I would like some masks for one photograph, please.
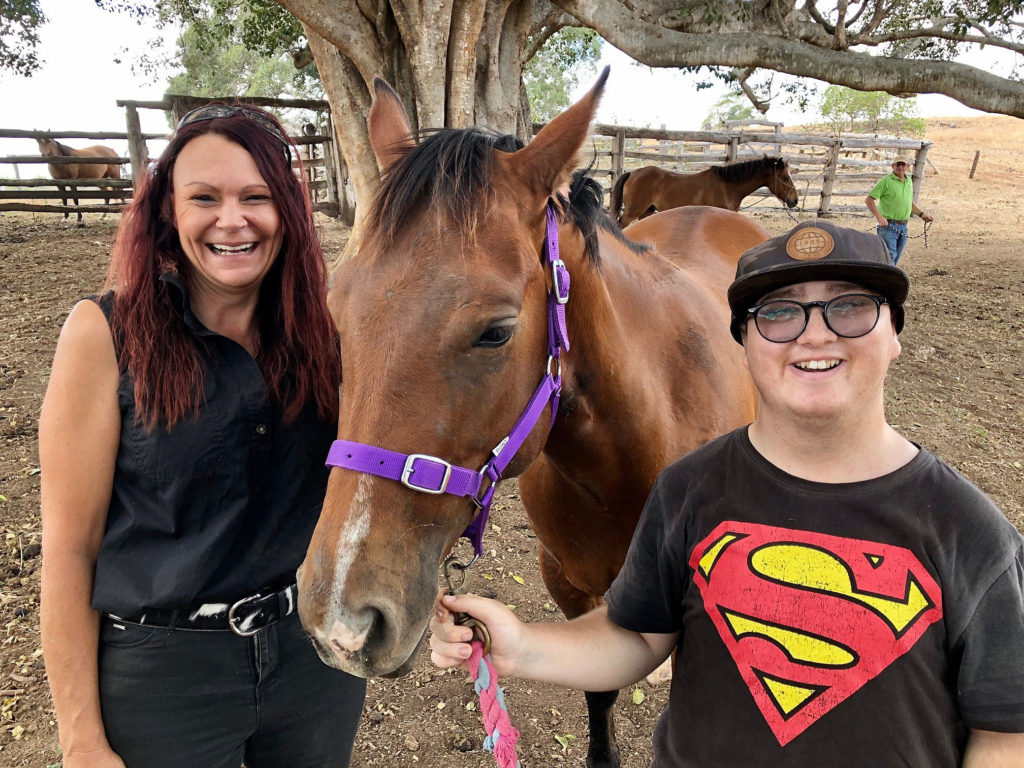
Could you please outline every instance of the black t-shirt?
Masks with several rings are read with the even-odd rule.
[[[757,453],[743,428],[705,445],[664,470],[652,490],[622,570],[606,595],[611,620],[632,631],[679,634],[669,705],[655,730],[656,768],[921,768],[954,768],[960,765],[969,728],[1024,733],[1024,540],[985,495],[923,448],[911,462],[890,474],[861,483],[827,484],[805,481],[779,470]]]
[[[92,604],[97,610],[129,618],[154,609],[188,609],[202,603],[229,603],[262,590],[283,588],[294,581],[321,510],[328,475],[325,460],[337,424],[323,421],[310,401],[293,422],[285,423],[282,405],[271,397],[260,368],[246,350],[235,342],[206,329],[191,311],[184,283],[173,275],[162,278],[187,328],[196,340],[204,367],[204,389],[198,415],[189,415],[169,429],[159,426],[151,432],[136,423],[133,380],[125,373],[118,384],[121,432],[105,532],[97,558]],[[109,320],[113,296],[108,294],[98,301]]]

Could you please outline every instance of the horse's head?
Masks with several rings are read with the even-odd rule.
[[[548,294],[552,273],[541,261],[547,201],[568,183],[577,153],[585,139],[608,71],[587,96],[544,128],[528,146],[514,153],[497,150],[497,138],[475,130],[443,130],[416,144],[397,94],[378,78],[369,121],[370,139],[385,175],[368,218],[368,227],[358,254],[337,269],[328,301],[341,338],[343,361],[339,439],[407,454],[425,454],[465,468],[480,469],[500,439],[511,431],[546,370]],[[469,498],[415,491],[396,480],[336,467],[331,473],[323,511],[299,574],[299,611],[324,661],[359,676],[399,674],[407,670],[425,632],[436,590],[438,563],[474,517],[476,508]],[[521,472],[542,449],[551,419],[546,409],[504,475]],[[411,467],[414,473],[442,466],[428,458]]]
[[[54,138],[36,138],[41,156],[48,157],[60,156],[63,154],[58,143]]]
[[[799,194],[790,174],[787,161],[781,157],[770,157],[766,155],[765,160],[770,167],[769,179],[767,185],[770,191],[790,208],[794,208],[799,203]]]

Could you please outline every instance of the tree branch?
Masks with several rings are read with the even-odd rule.
[[[832,46],[834,50],[846,50],[849,46],[847,39],[846,23],[846,16],[848,5],[847,0],[840,0],[837,4],[837,15],[835,40]]]
[[[742,71],[734,70],[739,86],[748,99],[757,110],[763,115],[767,114],[770,104],[766,101],[761,101],[753,90],[748,84],[748,80],[757,69],[754,67],[748,67]]]
[[[890,42],[912,40],[923,40],[931,38],[1002,48],[1017,53],[1024,54],[1024,44],[1016,43],[991,35],[982,27],[972,22],[967,22],[973,27],[980,30],[982,34],[974,35],[953,33],[940,26],[926,27],[888,32],[883,34],[866,36],[858,35],[851,39],[850,45],[863,45],[876,46]]]
[[[921,93],[942,93],[976,109],[1024,117],[1024,84],[997,77],[977,68],[958,63],[881,57],[850,51],[834,51],[767,33],[692,34],[637,20],[618,0],[553,0],[557,5],[603,36],[606,40],[642,63],[652,66],[683,67],[709,65],[765,68],[801,77],[810,77],[864,91],[884,91],[894,94]]]
[[[807,0],[804,5],[804,9],[813,20],[817,23],[830,35],[834,35],[836,30],[834,25],[821,15],[816,6],[815,0]]]
[[[304,25],[339,49],[357,68],[367,86],[372,82],[373,77],[384,71],[384,52],[378,44],[375,29],[365,18],[352,0],[336,0],[335,7],[332,13],[325,13],[319,0],[276,0],[297,18],[302,19]]]

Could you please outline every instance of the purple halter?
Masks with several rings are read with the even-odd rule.
[[[430,494],[448,494],[470,498],[479,511],[461,536],[471,540],[477,557],[482,553],[482,539],[494,492],[502,474],[534,427],[545,407],[550,403],[552,425],[556,416],[562,382],[560,353],[570,348],[565,318],[565,308],[569,295],[570,277],[564,263],[559,257],[556,212],[550,201],[546,213],[546,235],[543,255],[552,272],[552,288],[548,298],[548,360],[543,378],[511,432],[499,442],[482,468],[476,471],[451,464],[439,458],[424,454],[405,454],[366,444],[337,439],[331,446],[326,462],[327,466],[348,469],[398,481],[412,490]]]

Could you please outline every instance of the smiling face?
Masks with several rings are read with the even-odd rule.
[[[178,154],[173,173],[173,196],[174,218],[182,248],[192,268],[189,277],[190,288],[201,296],[233,296],[258,292],[261,281],[274,263],[283,243],[283,228],[278,209],[271,196],[271,192],[248,150],[218,134],[204,134],[190,141]]]
[[[893,172],[901,182],[905,178],[908,167],[906,163],[902,162],[896,162],[892,164],[892,168]]]
[[[757,330],[751,317],[746,321],[744,343],[747,366],[761,396],[761,418],[790,420],[795,419],[834,420],[852,416],[860,418],[883,417],[882,387],[889,363],[900,354],[901,347],[891,321],[889,307],[882,305],[878,322],[868,334],[857,338],[841,338],[826,326],[820,308],[811,308],[808,325],[798,338],[790,342],[776,343],[764,339]],[[767,294],[758,303],[773,299],[790,299],[801,302],[825,301],[846,293],[875,293],[854,283],[815,281],[790,285]]]

